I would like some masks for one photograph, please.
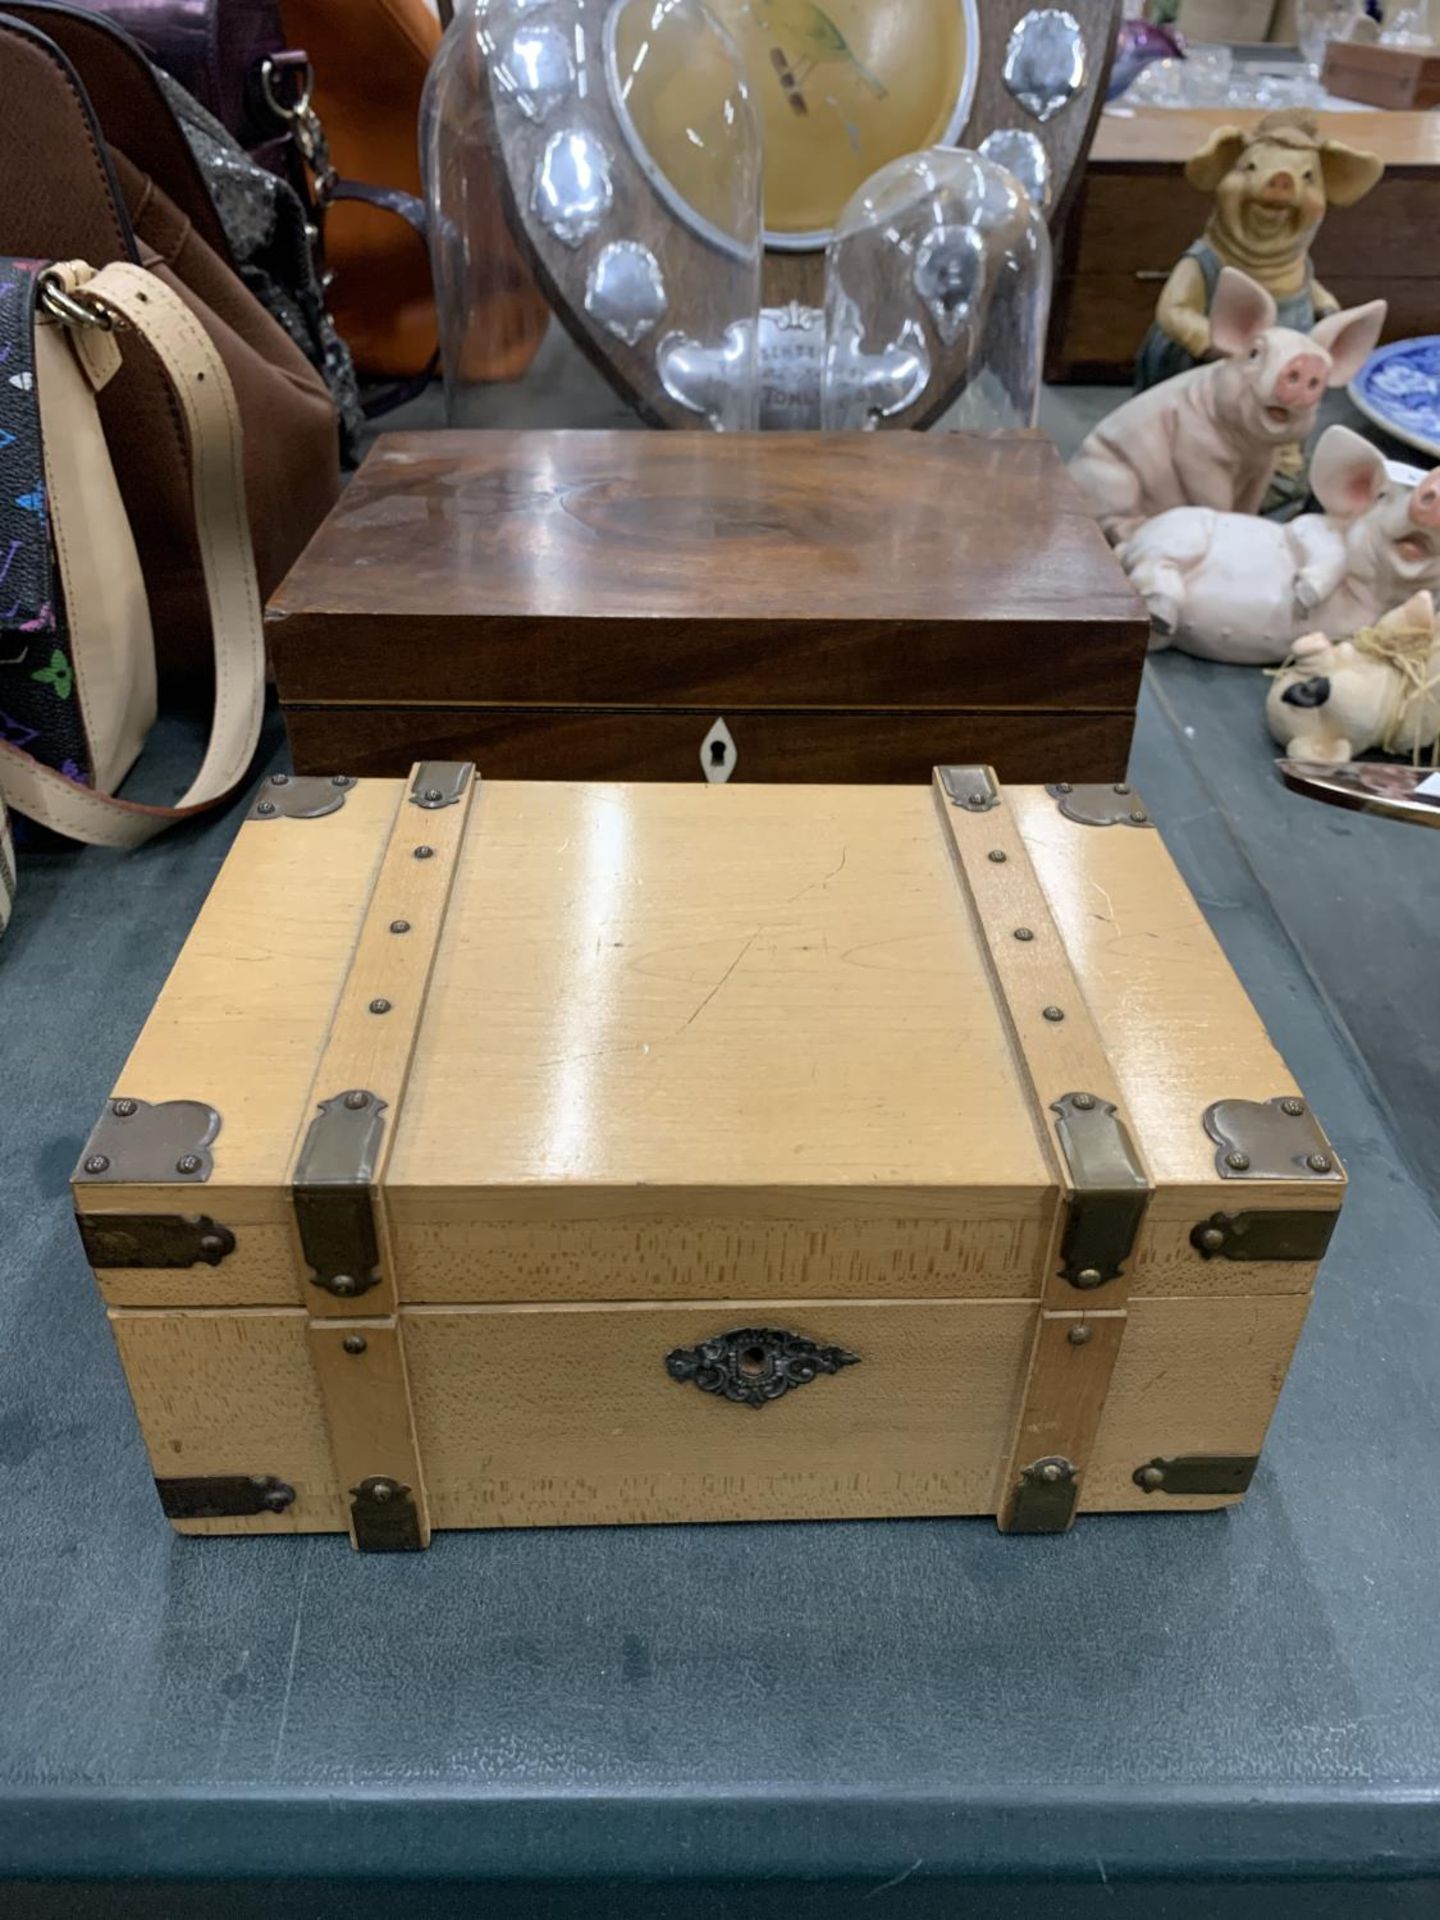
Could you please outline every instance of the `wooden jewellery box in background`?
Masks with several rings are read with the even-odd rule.
[[[1212,203],[1185,180],[1184,166],[1220,126],[1253,123],[1253,113],[1237,108],[1111,110],[1102,116],[1089,163],[1058,244],[1046,373],[1050,381],[1133,382],[1136,354],[1154,317],[1159,296],[1183,250],[1201,234]],[[1387,341],[1432,333],[1440,310],[1440,248],[1433,243],[1440,190],[1440,115],[1347,111],[1320,114],[1321,131],[1382,157],[1386,171],[1378,186],[1356,207],[1329,209],[1311,250],[1316,276],[1344,308],[1382,297],[1388,302]]]
[[[934,764],[960,758],[991,763],[1009,780],[1124,778],[1149,630],[1145,613],[1052,445],[1039,435],[803,434],[738,435],[539,431],[397,435],[383,438],[271,604],[267,630],[296,770],[398,776],[419,758],[475,759],[497,778],[923,783]]]
[[[479,783],[466,766],[432,763],[395,782],[275,776],[259,796],[76,1169],[74,1198],[168,1515],[183,1532],[347,1532],[362,1549],[419,1548],[436,1528],[993,1513],[1012,1531],[1061,1531],[1079,1511],[1162,1512],[1229,1505],[1248,1487],[1342,1195],[1340,1167],[1132,792],[1122,786],[999,788],[986,768],[949,768],[912,787]]]

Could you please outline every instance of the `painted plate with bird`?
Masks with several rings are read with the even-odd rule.
[[[712,10],[729,30],[741,54],[764,134],[765,245],[773,250],[810,251],[823,247],[850,196],[882,166],[913,151],[956,142],[968,119],[977,81],[980,51],[978,0],[786,0],[708,0]],[[652,89],[644,102],[621,78],[632,74],[655,10],[655,0],[616,0],[605,26],[611,89],[640,160],[677,212],[698,232],[725,226],[714,218],[714,160],[672,130],[694,123],[697,115]],[[672,84],[683,89],[689,83],[682,73]],[[692,84],[708,84],[702,69]]]

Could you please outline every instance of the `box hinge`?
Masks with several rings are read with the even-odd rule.
[[[378,1284],[379,1245],[371,1190],[383,1134],[386,1103],[365,1089],[352,1089],[320,1103],[320,1110],[309,1129],[295,1168],[292,1198],[302,1252],[311,1269],[309,1282],[340,1298],[355,1298]]]
[[[182,1099],[155,1103],[129,1097],[112,1097],[90,1135],[72,1179],[77,1184],[128,1182],[149,1185],[169,1185],[178,1181],[200,1184],[208,1179],[214,1167],[210,1149],[222,1125],[219,1111],[199,1101]]]
[[[246,816],[247,821],[263,821],[279,818],[311,820],[332,815],[344,806],[349,790],[356,785],[355,777],[340,774],[333,776],[303,776],[275,772],[265,781]]]
[[[155,1483],[165,1515],[173,1520],[220,1519],[286,1511],[295,1501],[295,1488],[272,1474],[191,1477],[157,1478]]]
[[[1121,825],[1139,828],[1153,828],[1154,823],[1142,802],[1127,783],[1101,784],[1084,784],[1058,783],[1047,786],[1046,792],[1058,802],[1059,811],[1065,818],[1082,825],[1101,827]]]
[[[403,1552],[423,1550],[424,1546],[418,1511],[409,1486],[383,1476],[370,1476],[350,1490],[352,1503],[352,1527],[355,1545],[361,1552]]]
[[[987,766],[944,766],[935,770],[941,786],[952,804],[969,812],[986,812],[1000,805],[1000,793],[993,773]]]
[[[432,761],[417,764],[408,795],[409,803],[426,811],[437,811],[459,803],[475,770],[474,763]]]
[[[76,1219],[89,1263],[93,1269],[180,1269],[202,1263],[217,1266],[236,1249],[236,1236],[229,1228],[204,1215],[137,1215],[113,1213],[77,1213]]]
[[[1340,1214],[1335,1211],[1246,1211],[1234,1215],[1218,1212],[1197,1224],[1190,1234],[1191,1243],[1205,1259],[1223,1258],[1235,1262],[1283,1262],[1314,1263],[1324,1258]]]
[[[1217,1145],[1216,1168],[1225,1180],[1295,1180],[1343,1182],[1344,1172],[1328,1140],[1303,1098],[1290,1094],[1262,1102],[1244,1099],[1228,1099],[1212,1104],[1202,1116],[1205,1130]]]
[[[1132,1476],[1135,1484],[1148,1494],[1159,1493],[1174,1496],[1211,1496],[1242,1495],[1248,1490],[1258,1466],[1258,1456],[1197,1456],[1154,1459],[1137,1468]]]
[[[1010,1533],[1057,1533],[1066,1531],[1073,1523],[1078,1496],[1078,1478],[1076,1466],[1066,1457],[1055,1455],[1038,1460],[1023,1468],[1006,1515],[1005,1530]]]
[[[1128,1131],[1113,1104],[1089,1092],[1074,1092],[1050,1104],[1072,1191],[1061,1249],[1061,1273],[1077,1289],[1092,1290],[1120,1276],[1131,1253],[1152,1192]]]

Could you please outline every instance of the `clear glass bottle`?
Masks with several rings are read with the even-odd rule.
[[[1037,417],[1052,284],[1051,244],[1045,220],[1024,186],[1004,166],[968,150],[935,148],[900,159],[875,174],[847,204],[827,251],[825,358],[822,409],[824,426],[838,430],[931,425],[943,415],[946,427],[976,431],[1032,427]]]

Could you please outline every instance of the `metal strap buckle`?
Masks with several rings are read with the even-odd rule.
[[[292,129],[294,138],[302,156],[314,175],[316,195],[322,206],[332,198],[339,176],[332,162],[323,125],[313,106],[314,74],[313,63],[301,57],[282,56],[280,61],[268,57],[262,61],[259,71],[261,91],[270,110]],[[296,76],[294,99],[283,99],[279,88],[282,77]]]
[[[62,283],[56,269],[50,267],[41,274],[38,281],[38,302],[44,313],[52,320],[62,325],[112,331],[115,325],[114,316],[93,296],[84,298],[69,291]]]

